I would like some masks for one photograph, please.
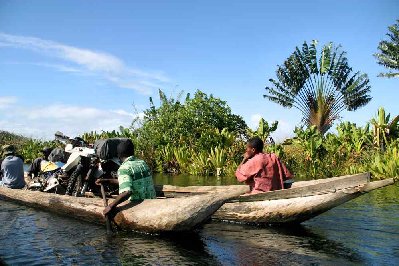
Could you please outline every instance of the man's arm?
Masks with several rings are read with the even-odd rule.
[[[106,207],[104,208],[103,213],[104,217],[106,215],[119,204],[125,201],[131,196],[132,192],[130,191],[126,191],[118,195],[118,197],[111,203]],[[105,183],[119,185],[119,183],[118,179],[98,179],[94,182],[98,185],[104,184]]]
[[[101,185],[99,184],[105,183],[119,185],[118,179],[98,179],[95,181],[96,185]]]
[[[126,191],[118,195],[118,197],[103,210],[103,214],[104,216],[106,215],[113,210],[116,206],[125,201],[132,195],[132,192],[130,191]]]
[[[245,154],[243,159],[241,163],[238,167],[235,173],[236,177],[239,182],[243,182],[250,181],[259,171],[258,163],[257,162],[253,160],[248,160],[252,158],[246,154]]]

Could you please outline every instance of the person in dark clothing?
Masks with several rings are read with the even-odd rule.
[[[47,147],[46,147],[41,150],[43,156],[35,159],[30,166],[28,170],[28,177],[32,178],[38,176],[41,170],[41,164],[43,160],[48,161],[48,157],[50,154],[52,150],[51,148]]]
[[[2,186],[14,189],[20,189],[25,187],[24,173],[23,168],[23,162],[21,158],[15,155],[15,150],[14,146],[10,145],[3,145],[3,153],[5,156],[1,164],[0,170],[2,173],[2,179],[0,183],[0,186]]]

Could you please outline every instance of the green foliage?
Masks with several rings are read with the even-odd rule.
[[[227,160],[227,154],[226,150],[221,147],[215,147],[213,148],[212,148],[209,156],[209,160],[212,166],[213,166],[214,174],[215,172],[217,176],[221,175],[223,172],[223,167],[224,167]]]
[[[295,128],[294,133],[296,134],[296,138],[294,141],[294,143],[301,147],[304,152],[305,159],[305,163],[310,166],[309,169],[309,174],[314,180],[319,174],[318,169],[320,165],[321,156],[322,149],[323,137],[321,133],[317,130],[316,126],[312,126],[306,129],[300,128]]]
[[[256,131],[251,131],[253,130],[248,129],[249,135],[252,137],[257,136],[262,139],[263,142],[266,143],[268,138],[270,135],[272,133],[277,130],[278,125],[278,121],[274,121],[270,126],[269,123],[262,118],[261,118],[259,122],[259,123],[258,127]]]
[[[375,135],[375,127],[380,128],[380,138],[386,145],[386,149],[375,148],[372,140],[376,138],[368,123],[365,127],[358,127],[355,123],[343,122],[337,126],[337,134],[328,133],[324,137],[313,127],[305,129],[301,128],[296,128],[295,132],[296,136],[291,144],[284,146],[284,158],[287,162],[290,168],[299,179],[320,178],[365,172],[371,172],[374,178],[398,178],[399,165],[398,148],[399,140],[395,132],[396,118],[391,121],[389,117],[385,113],[383,109],[380,109],[378,119],[374,119],[373,123]],[[391,132],[390,136],[385,132]]]
[[[192,152],[185,146],[181,146],[181,147],[173,149],[173,153],[179,167],[179,172],[186,173],[187,173],[188,168],[190,161],[191,154]]]
[[[373,127],[374,143],[379,149],[384,150],[385,146],[388,145],[391,139],[395,139],[399,137],[399,115],[390,121],[390,116],[389,112],[386,116],[385,110],[382,106],[378,110],[376,117],[371,119],[371,123]]]
[[[5,131],[1,131],[0,129],[0,146],[7,145],[11,145],[11,144],[18,148],[21,145],[26,141],[29,139],[26,137],[12,133]]]
[[[362,150],[366,147],[370,146],[372,143],[372,135],[369,128],[369,123],[363,128],[357,127],[355,123],[344,122],[337,126],[339,143],[341,147],[346,153],[350,153],[354,152],[360,154]]]
[[[150,108],[144,111],[144,118],[140,127],[131,130],[131,134],[135,141],[138,153],[158,171],[173,173],[212,174],[216,174],[217,168],[224,168],[220,161],[216,168],[211,162],[211,157],[214,162],[223,158],[218,156],[224,154],[234,161],[239,160],[242,150],[235,149],[242,146],[243,138],[246,134],[247,127],[243,119],[239,116],[232,114],[226,102],[197,90],[193,98],[188,93],[184,101],[168,97],[160,89],[159,93],[161,101],[159,107],[155,105],[150,97]],[[226,158],[224,164],[232,164]],[[173,149],[173,157],[170,150]]]
[[[192,99],[188,93],[185,102],[171,98],[167,98],[163,92],[159,90],[161,102],[159,107],[156,107],[150,98],[150,108],[144,111],[144,119],[141,127],[135,130],[139,143],[143,146],[147,145],[157,147],[169,144],[174,146],[187,145],[196,151],[205,150],[218,145],[220,141],[229,141],[230,136],[225,135],[226,131],[235,136],[245,134],[247,126],[241,117],[231,113],[231,109],[227,106],[226,102],[200,91],[196,92]]]
[[[388,27],[389,32],[386,35],[388,36],[388,40],[384,40],[380,42],[378,46],[379,52],[373,55],[376,57],[378,64],[382,65],[390,70],[394,70],[387,73],[380,73],[378,76],[391,78],[392,77],[399,77],[399,21],[398,19],[394,25]]]
[[[176,173],[178,171],[178,167],[177,162],[175,158],[174,152],[174,148],[170,145],[168,144],[157,151],[156,165],[157,167],[156,168],[158,172],[172,173]]]
[[[118,138],[126,138],[135,139],[134,132],[128,128],[123,128],[125,127],[120,126],[118,131],[115,130],[111,131],[103,131],[99,132],[93,131],[86,133],[82,134],[81,138],[87,142],[89,143],[93,143],[97,140],[99,139]]]
[[[42,156],[41,150],[45,147],[55,148],[56,147],[64,147],[60,143],[53,141],[45,141],[34,139],[29,138],[19,135],[4,131],[0,131],[0,147],[7,144],[10,145],[15,145],[17,154],[23,157],[25,163],[31,163],[35,159]]]
[[[319,56],[317,49],[317,41],[313,41],[309,46],[305,41],[300,50],[297,46],[295,50],[282,65],[278,66],[276,73],[277,79],[270,79],[271,86],[266,88],[266,93],[264,97],[287,108],[294,107],[301,111],[304,123],[308,126],[316,126],[317,130],[324,134],[339,117],[340,112],[345,109],[351,111],[355,110],[367,104],[371,99],[368,93],[370,92],[369,80],[366,74],[362,74],[358,72],[353,73],[352,69],[349,65],[345,52],[340,50],[340,46],[334,47],[332,43],[324,45]]]
[[[192,155],[191,162],[189,165],[189,173],[193,175],[209,175],[211,172],[211,167],[208,153],[207,153],[203,151],[193,154]]]
[[[398,181],[399,177],[399,145],[396,143],[389,145],[384,153],[378,153],[372,163],[366,168],[371,172],[373,177],[377,179],[392,178]]]
[[[283,145],[277,144],[274,144],[270,145],[266,145],[264,149],[265,152],[268,153],[272,153],[276,154],[279,158],[283,158],[285,155],[285,154],[284,150]]]

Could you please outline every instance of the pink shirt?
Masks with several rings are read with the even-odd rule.
[[[288,179],[291,179],[293,176],[286,167],[275,154],[271,153],[258,153],[242,165],[238,167],[235,174],[239,182],[244,182],[249,185],[251,189],[251,193],[256,193],[269,191],[274,190],[283,189],[283,182]]]

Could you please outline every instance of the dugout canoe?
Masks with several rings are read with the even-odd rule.
[[[223,193],[218,193],[210,191],[204,192],[195,192],[187,194],[174,198],[161,198],[145,200],[140,203],[125,202],[120,205],[118,214],[113,218],[115,222],[121,229],[154,233],[188,231],[193,229],[200,224],[206,221],[229,199],[234,198],[244,193],[248,189],[245,187],[227,186]],[[103,208],[103,203],[101,198],[80,198],[36,191],[23,190],[0,187],[0,200],[9,200],[45,211],[52,212],[90,222],[97,223],[105,223],[105,219],[102,215]]]
[[[227,202],[212,216],[212,219],[231,222],[265,224],[285,224],[300,223],[310,219],[346,202],[362,195],[368,192],[394,183],[393,178],[370,182],[370,173],[361,173],[363,174],[350,175],[317,180],[296,182],[290,189],[281,190],[249,195],[243,195]],[[179,193],[218,191],[223,194],[223,187],[208,186],[200,187],[186,187],[166,186],[157,187],[161,191],[166,195],[169,193]],[[244,188],[247,186],[240,186]]]

